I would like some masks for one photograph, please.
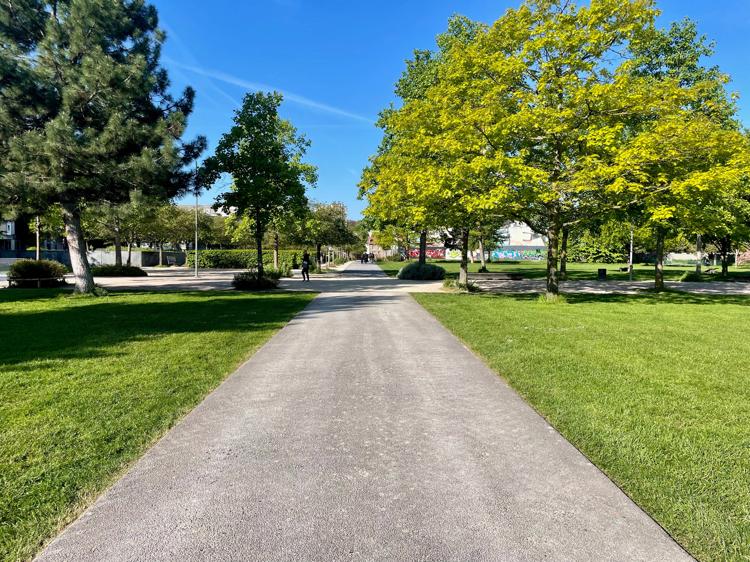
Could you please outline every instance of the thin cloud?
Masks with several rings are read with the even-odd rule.
[[[192,64],[197,65],[197,60],[188,46],[180,37],[174,29],[164,22],[160,25],[167,32],[167,37],[181,53],[182,57],[188,59]],[[208,77],[204,77],[206,83],[213,91],[217,93],[236,107],[242,105],[239,101],[219,87]],[[216,106],[220,108],[225,107],[225,104],[220,103],[216,98],[203,91],[203,95]],[[164,60],[174,61],[168,57],[163,57]]]
[[[370,118],[360,115],[335,107],[289,92],[281,90],[265,84],[251,82],[220,71],[205,68],[193,65],[189,65],[170,59],[165,59],[171,64],[188,71],[210,78],[251,90],[271,92],[269,91],[278,91],[283,95],[285,100],[332,114],[356,120],[370,124],[374,124],[374,120]]]

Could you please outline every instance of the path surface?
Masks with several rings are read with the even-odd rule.
[[[691,559],[645,514],[410,297],[399,292],[374,266],[355,265],[345,273],[370,289],[323,293],[157,444],[124,477],[42,552],[43,561],[198,560],[645,560],[687,560]]]

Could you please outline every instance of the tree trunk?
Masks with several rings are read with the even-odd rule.
[[[316,252],[317,268],[320,269],[321,267],[322,254],[321,251],[322,245],[323,244],[319,243],[316,246]]]
[[[485,251],[483,237],[480,236],[478,241],[479,243],[480,259],[482,272],[486,270],[486,264]]]
[[[567,250],[569,235],[569,228],[564,226],[562,228],[562,236],[560,246],[560,253],[559,257],[560,261],[559,278],[564,281],[567,277]]]
[[[115,262],[115,266],[122,266],[122,245],[119,221],[116,220],[115,224],[114,233]]]
[[[720,240],[720,252],[722,273],[722,277],[728,277],[729,256],[731,249],[731,242],[730,237],[726,236]]]
[[[260,216],[256,215],[255,233],[257,254],[257,271],[258,279],[260,279],[264,276],[263,257],[263,251],[262,246],[264,230],[263,229],[263,225]]]
[[[461,239],[461,257],[459,277],[458,284],[465,287],[468,285],[468,256],[469,234],[469,229],[467,228],[462,230]]]
[[[656,231],[656,253],[655,276],[655,288],[658,292],[664,290],[664,266],[663,262],[664,256],[664,249],[665,233],[663,229],[659,228]]]
[[[560,226],[552,223],[547,230],[548,244],[546,278],[546,292],[548,296],[557,296],[559,292],[558,259]]]
[[[127,263],[127,266],[131,266],[132,252],[132,241],[129,240],[128,243]]]
[[[629,254],[628,268],[629,280],[631,281],[633,280],[634,254],[634,229],[631,225],[630,233]]]
[[[696,238],[696,251],[698,260],[696,264],[695,271],[696,274],[701,274],[702,270],[703,248],[702,237],[699,233]]]
[[[419,258],[419,264],[423,266],[426,262],[427,254],[426,256],[427,242],[427,231],[423,229],[420,233]]]
[[[86,246],[81,229],[80,218],[80,211],[75,203],[62,203],[62,213],[66,236],[72,268],[75,278],[75,292],[90,294],[94,292],[95,286],[93,278],[87,258]]]
[[[36,260],[39,261],[41,258],[40,229],[41,231],[40,218],[37,214],[35,221],[35,232],[36,236],[35,255]]]
[[[279,271],[279,236],[278,231],[274,231],[274,241],[273,258],[274,266],[275,270]]]
[[[163,243],[160,242],[159,245],[159,266],[163,266],[164,265],[163,260]]]

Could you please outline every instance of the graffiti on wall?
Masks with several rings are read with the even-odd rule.
[[[493,260],[540,260],[544,259],[544,253],[540,250],[522,250],[500,249],[492,250],[491,256]]]
[[[426,254],[429,259],[445,259],[446,250],[443,248],[426,248]],[[409,249],[409,258],[419,258],[419,248],[415,249]]]

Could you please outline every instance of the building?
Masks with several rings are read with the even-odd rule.
[[[16,251],[17,249],[16,226],[15,221],[4,219],[0,216],[0,251]]]
[[[503,239],[502,244],[491,252],[491,259],[496,260],[540,260],[545,259],[547,248],[546,239],[542,236],[532,230],[527,224],[520,222],[513,222],[506,225],[502,230]]]

